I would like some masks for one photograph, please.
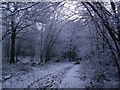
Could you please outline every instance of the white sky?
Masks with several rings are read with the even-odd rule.
[[[70,15],[74,13],[77,13],[75,15],[68,19],[74,19],[79,17],[79,13],[78,15],[79,11],[74,9],[76,9],[76,7],[77,1],[69,1],[67,2],[66,2],[63,9],[62,14],[66,16],[63,17],[63,19],[68,17]]]

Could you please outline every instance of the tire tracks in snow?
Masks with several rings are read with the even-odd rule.
[[[28,88],[59,88],[59,84],[60,85],[62,80],[65,76],[66,74],[74,65],[66,67],[65,68],[57,71],[56,71],[53,73],[48,74],[42,78],[38,79],[30,84],[29,83]]]

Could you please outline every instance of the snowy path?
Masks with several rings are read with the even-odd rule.
[[[46,76],[35,81],[29,85],[30,89],[31,87],[34,88],[34,87],[37,88],[41,87],[52,88],[85,88],[85,84],[86,84],[84,80],[81,78],[79,77],[81,77],[80,74],[80,68],[83,69],[81,66],[83,65],[78,64],[80,65],[77,65],[69,66],[65,68],[50,74],[46,75]]]
[[[36,87],[37,84],[37,87],[58,87],[58,83],[59,85],[61,81],[67,71],[74,66],[73,64],[69,63],[54,63],[56,64],[51,64],[47,66],[44,66],[40,68],[36,67],[33,68],[33,71],[28,73],[24,75],[23,76],[21,72],[21,74],[11,78],[3,82],[3,88],[27,88],[30,86],[31,87]],[[49,81],[50,83],[50,84],[48,83]]]
[[[52,88],[59,88],[59,86],[62,80],[65,76],[65,74],[66,74],[68,70],[72,68],[72,66],[69,66],[63,69],[47,75],[46,76],[35,81],[29,85],[29,87],[33,87],[37,88],[41,87]]]
[[[60,88],[83,88],[81,85],[80,81],[81,83],[81,81],[78,77],[79,75],[78,70],[79,72],[79,65],[74,66],[70,71],[69,69],[69,71],[66,76],[66,77],[62,82],[60,86]]]
[[[72,63],[55,63],[53,64],[48,64],[44,66],[38,67],[33,67],[33,71],[30,72],[24,75],[21,74],[16,76],[9,79],[4,82],[3,83],[3,88],[85,88],[86,83],[83,76],[84,76],[83,70],[84,68],[83,69],[84,63],[82,66],[82,63],[77,65],[76,65]]]

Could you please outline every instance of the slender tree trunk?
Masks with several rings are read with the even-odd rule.
[[[45,56],[45,63],[49,61],[50,57],[50,48],[46,49],[45,53],[46,51]]]
[[[17,30],[13,30],[11,37],[11,45],[10,58],[10,63],[15,63],[15,58],[14,60],[15,54],[15,36],[16,38],[15,31]]]
[[[120,48],[120,29],[118,33],[119,40],[118,43]],[[120,57],[120,50],[118,53],[119,59]]]
[[[41,53],[40,58],[41,63],[43,63],[43,55]]]
[[[18,57],[20,53],[20,49],[19,47],[18,52],[16,52],[16,61],[18,61]]]

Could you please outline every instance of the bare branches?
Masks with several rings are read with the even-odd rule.
[[[2,39],[0,41],[2,41],[6,36],[11,34],[11,32],[7,33],[2,37]]]
[[[16,32],[16,35],[25,28],[29,27],[30,26],[34,24],[32,23],[33,24],[29,24],[22,27]]]
[[[5,4],[7,4],[7,7],[4,8],[9,11],[10,11],[11,14],[7,16],[6,16],[2,18],[6,18],[10,16],[14,15],[19,12],[22,11],[27,10],[32,7],[40,3],[41,2],[38,2],[30,6],[23,8],[15,8],[15,10],[13,11],[10,10],[9,2]]]

